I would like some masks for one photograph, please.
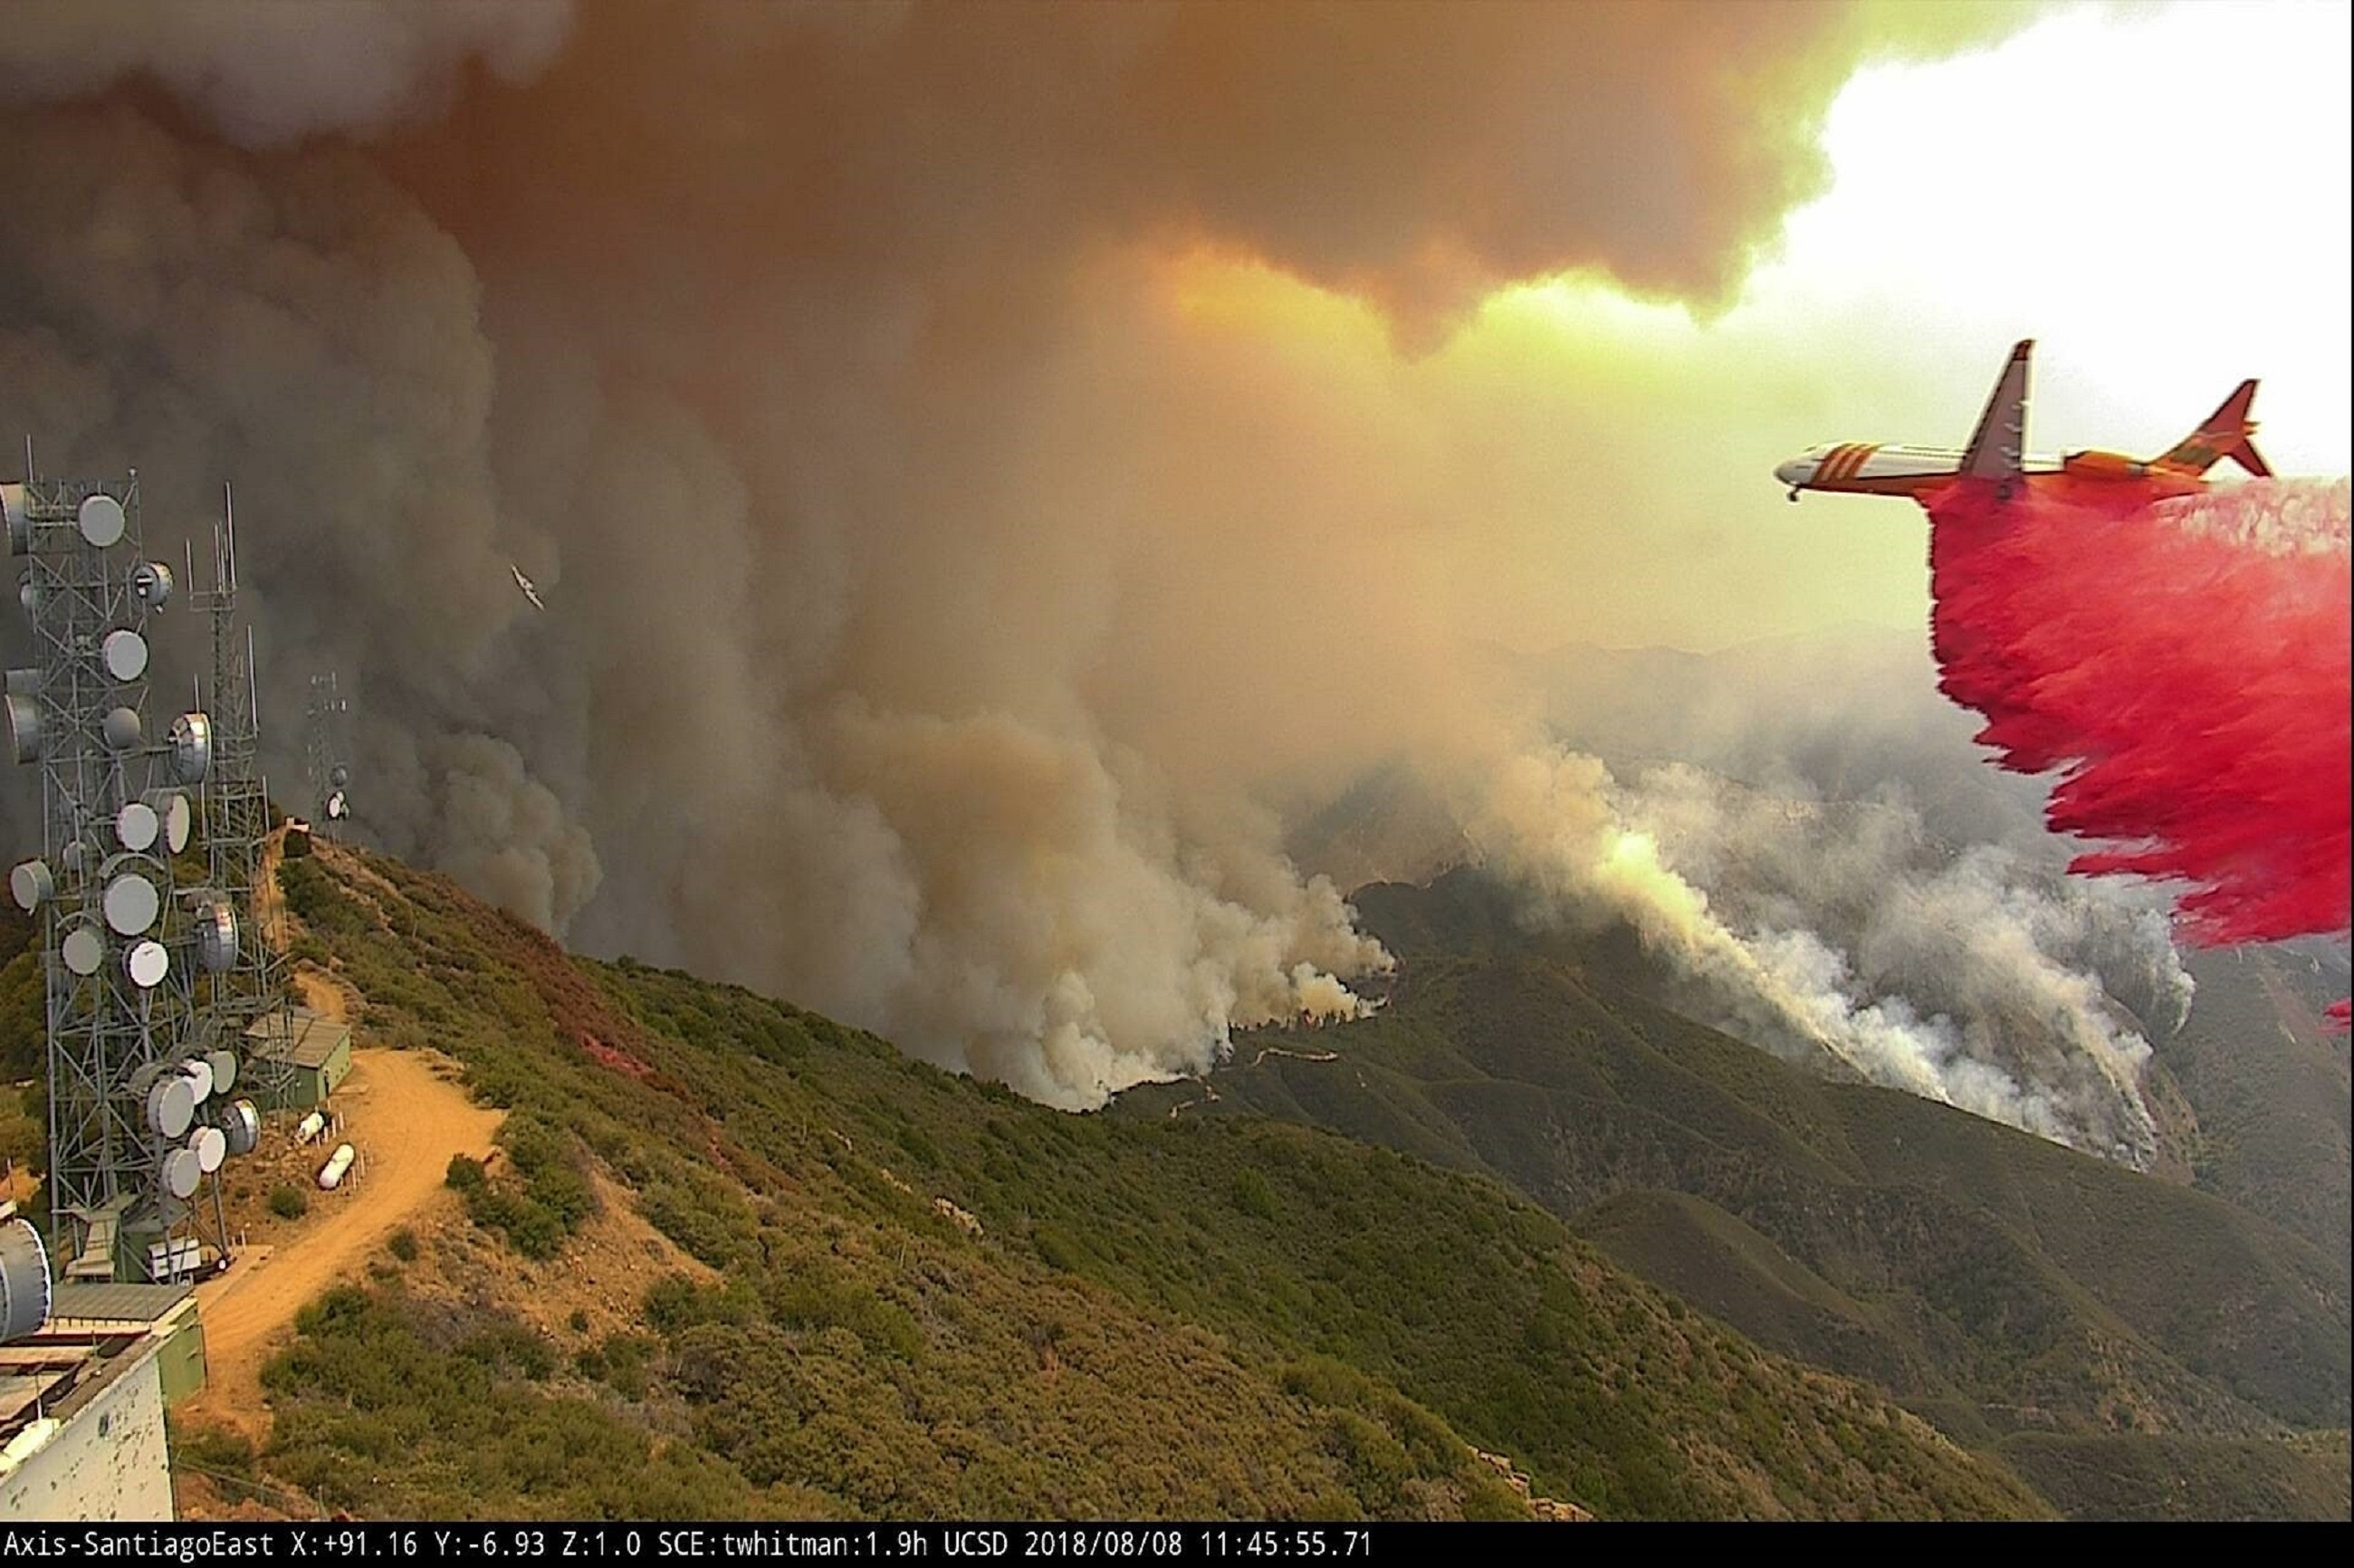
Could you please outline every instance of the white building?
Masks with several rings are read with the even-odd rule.
[[[186,1286],[58,1286],[51,1319],[37,1331],[0,1346],[0,1521],[167,1521],[175,1518],[164,1414],[168,1382],[175,1385],[203,1377],[202,1339],[194,1297]]]

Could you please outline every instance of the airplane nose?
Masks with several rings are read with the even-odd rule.
[[[1781,464],[1775,469],[1774,475],[1778,482],[1787,486],[1797,486],[1801,484],[1810,476],[1811,463],[1806,459],[1793,459]]]

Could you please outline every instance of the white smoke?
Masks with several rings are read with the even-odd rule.
[[[935,1058],[960,1061],[1048,1103],[1089,1107],[1126,1085],[1200,1072],[1224,1054],[1233,1026],[1307,1016],[1359,1016],[1366,1008],[1341,980],[1388,967],[1380,945],[1354,931],[1351,913],[1326,878],[1301,879],[1271,848],[1272,823],[1212,842],[1187,837],[1147,763],[998,715],[955,721],[851,710],[838,716],[832,750],[840,788],[873,803],[891,827],[896,858],[907,868],[904,964],[862,995],[819,973],[810,982],[843,1010]]]
[[[1526,749],[1505,765],[1469,818],[1469,834],[1496,873],[1532,892],[1540,918],[1591,922],[1598,913],[1622,918],[1697,989],[1686,1003],[1738,1035],[1789,1054],[1826,1052],[1861,1076],[2144,1169],[2157,1156],[2157,1130],[2138,1085],[2150,1046],[2109,991],[2137,991],[2166,1030],[2187,1013],[2191,981],[2170,947],[2161,910],[2105,885],[2065,884],[1991,844],[1956,854],[1939,848],[1901,800],[1825,806],[1744,789],[1684,764],[1658,768],[1626,784],[1593,758],[1556,747]]]
[[[2333,482],[2312,480],[2252,480],[2158,503],[2154,514],[2188,532],[2215,536],[2233,545],[2286,555],[2347,554],[2349,542],[2349,522],[2354,520],[2354,483],[2342,477]]]

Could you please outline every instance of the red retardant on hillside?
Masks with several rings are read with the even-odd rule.
[[[2112,845],[2078,855],[2071,871],[2178,879],[2190,885],[2177,900],[2183,937],[2202,947],[2343,931],[2349,926],[2349,669],[2352,665],[2347,482],[2253,482],[2156,505],[2117,499],[2115,486],[2036,487],[2004,503],[1990,481],[1959,480],[1924,498],[1932,517],[1933,641],[1946,694],[1988,718],[1978,736],[2014,772],[2064,769],[2048,810],[2053,830]],[[2343,1027],[2347,1001],[2329,1013]]]

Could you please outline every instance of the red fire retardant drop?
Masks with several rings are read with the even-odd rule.
[[[2181,880],[2180,934],[2198,946],[2218,946],[2343,931],[2349,927],[2349,671],[2351,604],[2346,483],[2255,482],[2158,504],[2114,494],[2126,486],[2055,482],[2055,477],[2005,503],[1988,482],[1961,479],[1924,498],[1932,517],[1933,638],[1945,693],[1988,718],[1978,738],[1997,749],[2001,766],[2027,775],[2062,768],[2048,813],[2053,830],[2106,844],[2077,856],[2071,871]],[[2329,1010],[2343,1027],[2348,1001]]]

